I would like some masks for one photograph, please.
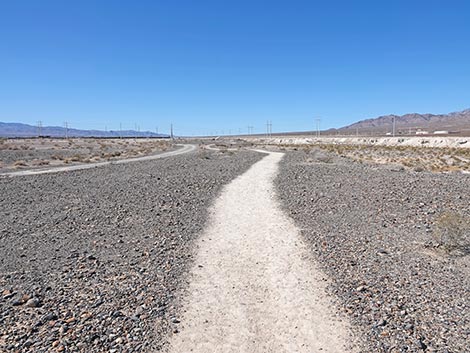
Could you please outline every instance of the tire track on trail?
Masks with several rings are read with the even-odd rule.
[[[197,257],[189,279],[190,283],[184,299],[180,331],[171,338],[172,352],[336,352],[347,352],[346,347],[350,339],[349,324],[335,316],[335,311],[325,291],[325,277],[310,258],[298,230],[291,219],[284,214],[279,205],[275,194],[273,181],[278,171],[278,165],[283,153],[266,152],[267,156],[252,166],[249,170],[226,186],[212,208],[210,222],[198,242]]]

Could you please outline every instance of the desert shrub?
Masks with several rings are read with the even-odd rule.
[[[35,166],[40,166],[49,165],[50,163],[50,161],[48,160],[33,160],[32,164]]]
[[[320,151],[315,154],[315,158],[318,162],[325,163],[332,163],[332,156],[321,152]]]
[[[470,218],[459,214],[455,212],[445,212],[437,218],[435,225],[435,230],[433,234],[434,238],[437,243],[437,245],[449,253],[457,250],[466,254],[470,253]]]
[[[198,153],[198,158],[203,159],[209,159],[211,158],[209,153],[205,150],[199,150]]]
[[[75,155],[73,155],[70,159],[70,161],[75,162],[80,162],[84,159],[83,158],[81,155],[77,154]]]
[[[15,161],[13,165],[16,167],[18,167],[27,166],[27,165],[26,161],[22,160],[18,160],[16,161]]]

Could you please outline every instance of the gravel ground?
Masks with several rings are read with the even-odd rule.
[[[300,227],[305,238],[311,246],[312,253],[332,280],[329,290],[336,298],[338,305],[351,320],[359,337],[359,348],[364,352],[470,352],[470,256],[453,253],[449,257],[437,248],[433,239],[441,213],[459,214],[470,219],[470,176],[461,174],[436,174],[407,171],[395,167],[363,165],[344,158],[330,156],[318,150],[309,151],[288,152],[281,164],[281,171],[276,182],[283,206]],[[470,231],[467,227],[464,231],[469,236]]]
[[[178,289],[183,285],[193,254],[192,243],[204,226],[208,207],[224,185],[261,158],[261,154],[246,151],[225,153],[204,151],[150,162],[139,162],[68,173],[0,179],[0,351],[115,352],[146,352],[162,349],[167,343],[168,334],[178,330]]]

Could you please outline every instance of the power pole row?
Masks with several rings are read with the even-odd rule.
[[[37,121],[37,131],[38,137],[41,137],[42,135],[42,121]]]
[[[316,126],[316,136],[319,137],[320,137],[320,126],[321,118],[315,118]]]
[[[269,121],[269,119],[266,123],[266,137],[271,137],[272,135],[272,121]]]

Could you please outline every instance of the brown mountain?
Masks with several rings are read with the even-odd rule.
[[[470,131],[470,108],[463,111],[446,114],[422,114],[414,113],[402,115],[388,115],[370,119],[363,120],[339,129],[340,132],[349,133],[356,131],[363,132],[386,133],[392,131],[393,121],[395,118],[396,132],[402,134],[411,132],[413,133],[419,130],[432,132],[442,130],[457,134],[468,134]]]

